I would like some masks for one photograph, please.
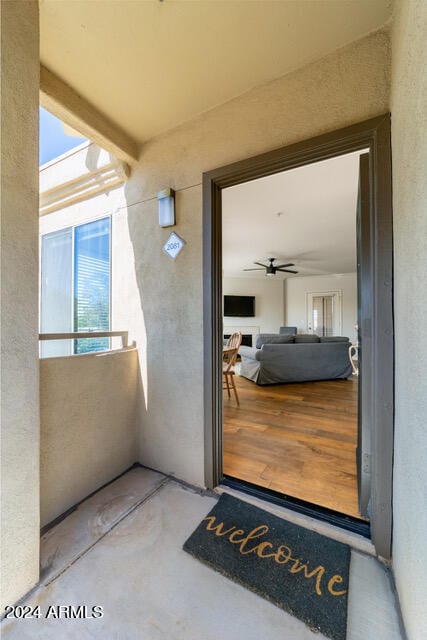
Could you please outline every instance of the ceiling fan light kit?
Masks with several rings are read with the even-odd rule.
[[[298,273],[298,271],[286,268],[295,266],[294,263],[288,263],[276,265],[272,264],[278,259],[274,258],[268,258],[269,262],[268,266],[259,262],[254,262],[254,264],[259,265],[259,267],[246,269],[243,269],[243,271],[248,271],[265,270],[265,275],[270,277],[276,275],[276,271],[296,274]]]

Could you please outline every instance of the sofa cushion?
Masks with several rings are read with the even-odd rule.
[[[295,336],[294,337],[294,342],[297,343],[316,343],[320,342],[320,337],[314,334],[300,334]]]
[[[321,336],[320,338],[320,342],[324,343],[335,342],[349,342],[349,338],[348,337],[340,336]]]
[[[259,349],[265,344],[283,344],[292,343],[294,340],[294,336],[286,334],[273,334],[261,333],[256,336],[255,346]]]

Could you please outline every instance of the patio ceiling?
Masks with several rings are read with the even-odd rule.
[[[141,143],[249,90],[253,87],[281,76],[379,28],[390,18],[392,0],[335,0],[311,1],[231,0],[227,1],[141,0],[40,0],[41,35],[41,62],[131,140]]]

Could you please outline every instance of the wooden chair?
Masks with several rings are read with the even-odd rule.
[[[242,333],[240,332],[235,332],[229,337],[225,346],[225,349],[232,348],[240,348],[242,340]]]
[[[234,380],[235,372],[233,368],[237,358],[239,349],[242,341],[242,335],[239,331],[231,335],[226,344],[223,350],[223,389],[227,389],[228,397],[231,398],[231,393],[230,389],[233,389],[237,405],[240,406],[240,404]]]

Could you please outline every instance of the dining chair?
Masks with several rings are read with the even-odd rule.
[[[233,390],[237,405],[240,406],[237,390],[234,379],[235,372],[234,367],[242,340],[242,336],[241,332],[236,332],[231,335],[223,349],[223,389],[227,391],[228,397],[231,398],[231,389]]]

